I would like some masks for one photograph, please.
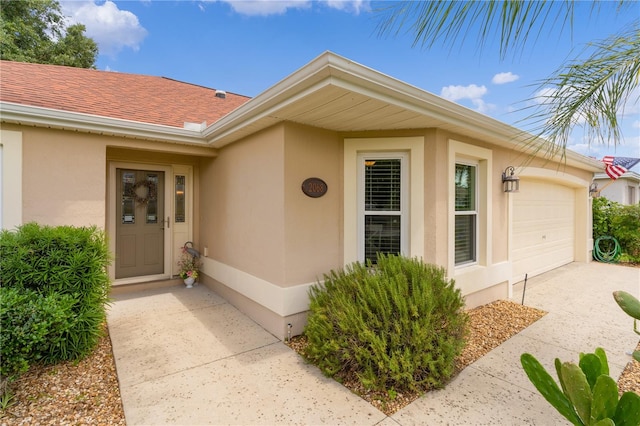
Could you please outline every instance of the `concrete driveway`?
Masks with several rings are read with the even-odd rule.
[[[547,310],[547,315],[464,370],[443,390],[431,392],[389,417],[303,361],[296,353],[206,287],[200,286],[189,289],[179,286],[117,296],[107,315],[127,425],[270,425],[281,424],[384,425],[535,425],[568,424],[535,390],[520,367],[519,356],[529,351],[552,372],[554,358],[577,361],[579,352],[591,351],[601,345],[608,353],[612,375],[616,379],[631,358],[628,353],[638,342],[631,319],[618,308],[610,294],[615,290],[624,290],[636,295],[640,293],[640,269],[592,262],[588,264],[574,263],[528,280],[524,304]],[[514,287],[514,302],[522,302],[521,283]]]

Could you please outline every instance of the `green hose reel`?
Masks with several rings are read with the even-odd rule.
[[[620,257],[621,253],[621,248],[619,243],[615,237],[609,236],[602,236],[597,238],[594,244],[593,257],[597,260],[602,262],[609,263],[617,262]]]

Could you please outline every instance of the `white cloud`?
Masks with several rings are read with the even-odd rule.
[[[237,13],[252,16],[263,16],[284,14],[291,9],[309,9],[315,5],[320,4],[335,9],[347,12],[358,14],[362,11],[366,11],[370,10],[370,0],[322,0],[318,1],[304,0],[218,0],[228,4]]]
[[[638,121],[634,121],[631,126],[633,127],[631,128],[640,128],[640,120],[636,120]]]
[[[486,103],[482,98],[488,91],[485,85],[479,86],[472,84],[467,86],[453,85],[443,87],[440,94],[444,98],[453,101],[457,101],[466,99],[470,100],[472,104],[478,112],[487,113],[495,109],[495,104]]]
[[[492,81],[493,84],[497,84],[497,85],[509,83],[518,80],[520,77],[517,75],[510,72],[502,72],[504,73],[499,73],[493,76]]]
[[[537,91],[534,95],[533,99],[536,103],[541,104],[548,102],[548,99],[554,95],[556,91],[556,89],[548,87],[546,87]]]
[[[471,100],[476,110],[477,111],[481,113],[487,114],[492,111],[496,109],[495,105],[490,103],[486,103],[483,99],[479,98]]]
[[[348,12],[353,12],[358,15],[361,11],[370,11],[370,2],[365,0],[321,0],[324,2],[331,8],[332,8]]]
[[[139,50],[140,44],[147,35],[147,31],[140,23],[136,15],[126,10],[120,10],[116,4],[108,0],[101,4],[96,4],[92,1],[69,1],[61,2],[62,9],[70,24],[80,23],[86,26],[85,34],[97,43],[101,54],[113,56],[126,47],[135,51]]]
[[[256,15],[263,16],[286,13],[290,9],[306,9],[311,7],[311,0],[305,0],[274,1],[270,0],[220,0],[223,2],[229,4],[234,11],[240,14],[249,15]]]
[[[478,99],[485,95],[488,91],[484,85],[478,86],[474,84],[471,84],[467,86],[453,85],[447,86],[442,88],[440,95],[445,98],[450,100],[455,101],[462,99],[469,99],[471,100]]]

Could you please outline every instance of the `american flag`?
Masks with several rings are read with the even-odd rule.
[[[640,158],[618,157],[609,156],[605,156],[602,161],[605,165],[605,171],[610,178],[614,180],[621,176],[625,173],[631,168],[640,162]]]

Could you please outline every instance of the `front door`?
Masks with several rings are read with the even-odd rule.
[[[151,275],[164,274],[164,172],[156,171],[125,169],[117,169],[116,208],[116,248],[115,279]]]

